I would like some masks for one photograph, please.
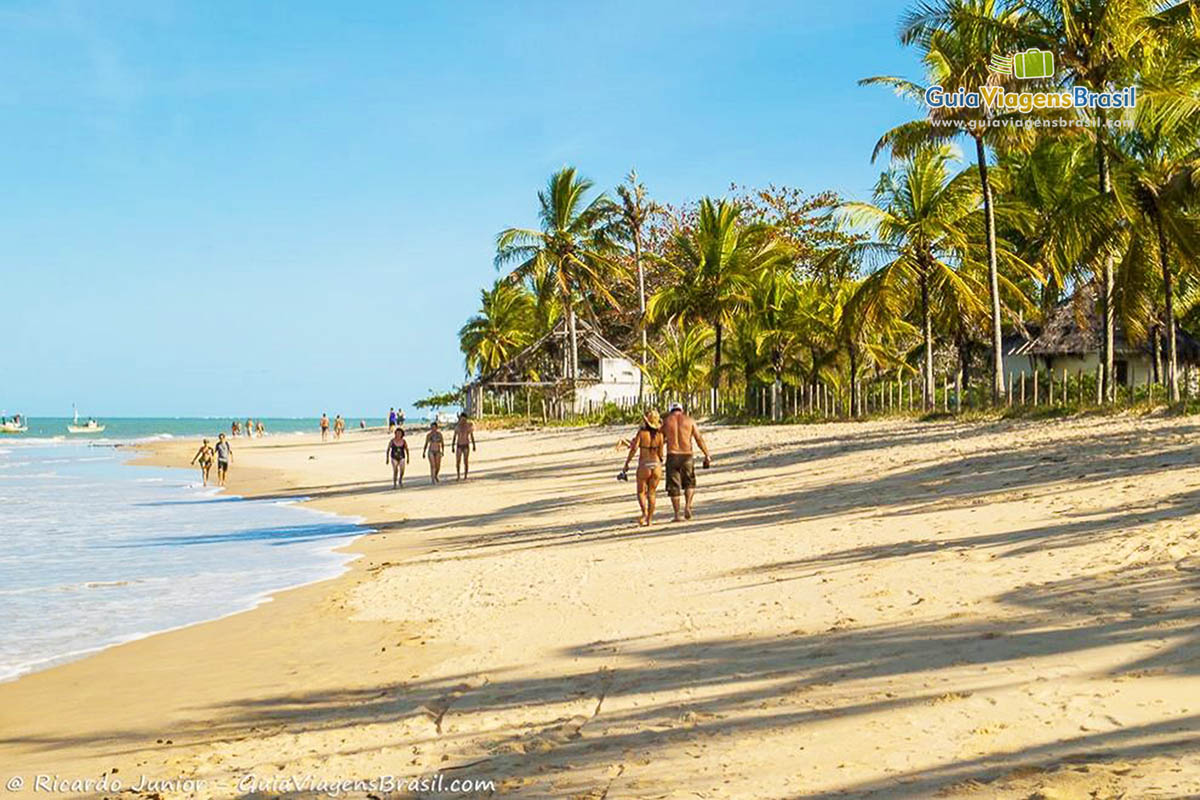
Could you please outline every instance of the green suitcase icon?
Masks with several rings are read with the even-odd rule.
[[[1018,53],[1013,56],[1015,77],[1022,79],[1032,79],[1054,77],[1054,57],[1052,52],[1035,49],[1031,49],[1023,53]]]

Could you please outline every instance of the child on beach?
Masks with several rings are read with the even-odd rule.
[[[403,488],[403,479],[406,463],[409,458],[409,450],[403,428],[397,427],[394,431],[393,438],[389,441],[386,453],[386,462],[391,464],[393,469],[393,489]]]
[[[198,462],[202,473],[202,485],[207,486],[214,455],[214,451],[207,439],[203,439],[201,446],[192,460],[191,464],[194,465]]]

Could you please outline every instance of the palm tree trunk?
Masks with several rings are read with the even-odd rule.
[[[1171,402],[1178,402],[1180,398],[1178,379],[1176,329],[1173,302],[1173,276],[1170,268],[1168,244],[1160,215],[1155,213],[1155,221],[1159,245],[1159,253],[1164,284],[1167,349],[1167,366],[1166,370]]]
[[[1115,398],[1114,347],[1115,312],[1113,301],[1114,278],[1113,273],[1113,256],[1108,252],[1104,257],[1102,269],[1102,282],[1100,303],[1103,322],[1102,352],[1104,397],[1107,402],[1113,402]],[[1098,109],[1096,150],[1100,193],[1111,201],[1111,183],[1108,157],[1105,149],[1107,125],[1107,112],[1103,109]]]
[[[992,195],[986,159],[986,152],[981,135],[975,135],[975,139],[984,205],[991,311],[993,362],[992,398],[993,404],[998,404],[1005,391],[1001,318],[1001,308],[999,292],[995,221]]]
[[[719,395],[720,373],[722,353],[722,326],[719,321],[713,324],[715,336],[714,347],[714,365],[712,381],[712,407],[714,411],[719,408]]]
[[[646,304],[644,270],[641,260],[641,251],[640,230],[634,229],[634,259],[638,278],[639,296],[639,309],[640,313],[639,322],[641,329],[641,371],[639,375],[639,404],[643,402],[644,388],[644,378],[647,366],[648,344],[646,326]]]
[[[772,352],[772,365],[774,378],[772,386],[772,420],[777,422],[781,420],[782,416],[780,406],[780,401],[782,390],[782,382],[781,378],[782,368],[782,355],[776,347]]]
[[[923,268],[920,280],[921,297],[923,321],[924,361],[923,375],[924,391],[923,403],[926,411],[932,410],[933,404],[933,352],[932,319],[929,294],[928,270]]]
[[[857,377],[858,372],[857,351],[853,344],[848,347],[849,369],[849,379],[851,395],[850,400],[850,413],[851,417],[857,417],[861,412],[861,401],[859,395]]]
[[[578,341],[577,334],[576,317],[573,304],[569,302],[567,306],[570,357],[569,366],[569,380],[573,391],[574,385],[578,378]]]

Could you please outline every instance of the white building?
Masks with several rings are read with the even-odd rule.
[[[573,382],[568,379],[569,333],[565,319],[559,322],[552,331],[497,368],[469,383],[465,388],[465,410],[473,416],[480,415],[486,407],[502,406],[516,394],[534,390],[551,397],[558,412],[586,413],[610,403],[628,407],[637,403],[641,386],[641,371],[631,358],[603,337],[587,321],[576,318],[579,374]]]

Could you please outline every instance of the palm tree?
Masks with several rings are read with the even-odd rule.
[[[758,223],[742,223],[742,209],[735,204],[705,198],[700,202],[694,228],[677,230],[671,239],[671,254],[665,259],[674,281],[655,294],[648,303],[647,318],[652,321],[673,320],[683,325],[700,323],[709,325],[714,331],[712,384],[712,403],[714,410],[718,408],[723,332],[728,328],[736,313],[746,305],[753,277],[781,258],[787,258],[788,250],[770,226]]]
[[[967,171],[953,176],[950,168],[957,154],[947,146],[920,148],[881,175],[875,191],[875,203],[845,203],[837,209],[843,223],[853,228],[868,228],[874,236],[872,240],[853,242],[829,257],[861,259],[869,273],[862,288],[867,303],[898,309],[915,301],[921,320],[923,351],[923,384],[925,408],[932,409],[934,394],[933,359],[933,293],[957,296],[958,302],[982,307],[971,286],[955,268],[972,257],[970,231],[979,201],[979,193]]]
[[[998,83],[997,77],[987,69],[990,56],[1007,48],[1005,29],[1014,25],[1018,15],[1016,9],[1002,8],[997,0],[935,0],[922,4],[908,14],[902,26],[900,39],[905,44],[918,44],[924,52],[923,58],[931,84],[940,85],[946,92],[977,92],[982,86]],[[992,182],[989,178],[987,147],[1011,139],[1020,128],[994,125],[993,120],[1003,116],[1016,117],[1017,113],[997,114],[982,106],[978,107],[930,109],[929,117],[900,125],[884,134],[876,145],[873,160],[884,148],[891,148],[894,155],[905,156],[916,147],[945,142],[965,134],[974,143],[983,204],[990,304],[992,360],[992,402],[998,402],[1006,390],[1004,385],[1000,281],[997,254],[997,241]],[[890,86],[900,94],[923,104],[926,88],[898,77],[880,76],[859,81],[863,85],[880,84]],[[992,19],[993,25],[974,24],[977,19]]]
[[[1160,37],[1168,37],[1173,27],[1189,20],[1195,0],[1171,3],[1165,9],[1163,0],[1020,0],[1015,18],[998,20],[976,15],[960,17],[952,24],[985,28],[1018,47],[1037,47],[1055,52],[1060,83],[1083,86],[1099,92],[1116,83],[1132,80],[1140,51]],[[1104,396],[1110,402],[1115,396],[1114,350],[1115,310],[1113,299],[1114,277],[1114,254],[1111,250],[1102,253],[1099,300],[1104,331],[1102,345]],[[1097,107],[1089,132],[1093,140],[1098,192],[1111,205],[1116,205],[1111,181],[1109,110]],[[936,7],[920,8],[913,16],[913,22],[939,27],[949,24]]]
[[[633,246],[634,267],[637,275],[639,299],[639,325],[641,329],[641,365],[643,377],[646,369],[648,348],[646,322],[646,304],[645,277],[642,259],[643,238],[646,225],[652,216],[661,211],[660,205],[648,198],[645,186],[639,182],[636,170],[631,170],[624,183],[617,187],[616,216],[619,230],[623,238]],[[644,382],[640,376],[639,381],[639,400],[642,395]]]
[[[585,197],[594,185],[589,179],[578,177],[573,167],[566,167],[551,176],[546,189],[538,193],[540,228],[507,228],[497,236],[497,251],[495,262],[498,269],[515,264],[508,277],[514,281],[529,280],[552,294],[565,310],[568,323],[570,354],[568,378],[573,382],[578,378],[578,342],[576,328],[576,309],[594,296],[611,303],[615,303],[609,287],[616,274],[609,225],[613,204],[602,194],[588,202]]]
[[[482,290],[480,312],[469,319],[459,332],[460,346],[465,356],[465,364],[468,373],[476,372],[483,373],[497,368],[530,343],[534,337],[534,301],[529,291],[522,286],[503,280],[498,280],[491,289]]]
[[[1137,331],[1139,317],[1154,316],[1145,297],[1136,297],[1135,288],[1145,289],[1151,283],[1142,277],[1156,265],[1161,276],[1167,347],[1166,377],[1172,403],[1179,400],[1175,305],[1175,273],[1172,268],[1172,253],[1189,266],[1200,262],[1200,220],[1195,213],[1200,199],[1200,120],[1195,113],[1179,115],[1176,97],[1192,98],[1193,106],[1200,95],[1200,68],[1195,51],[1178,45],[1149,54],[1142,66],[1144,80],[1153,86],[1138,112],[1136,130],[1118,140],[1118,159],[1115,170],[1114,191],[1125,217],[1131,221],[1130,238],[1120,270],[1127,290],[1122,293],[1127,335]]]
[[[657,348],[655,360],[649,367],[649,374],[656,391],[661,394],[674,394],[680,397],[686,397],[696,392],[702,387],[706,377],[704,362],[712,345],[712,335],[709,329],[702,327],[691,327],[681,332],[673,327],[669,327],[661,347]]]

